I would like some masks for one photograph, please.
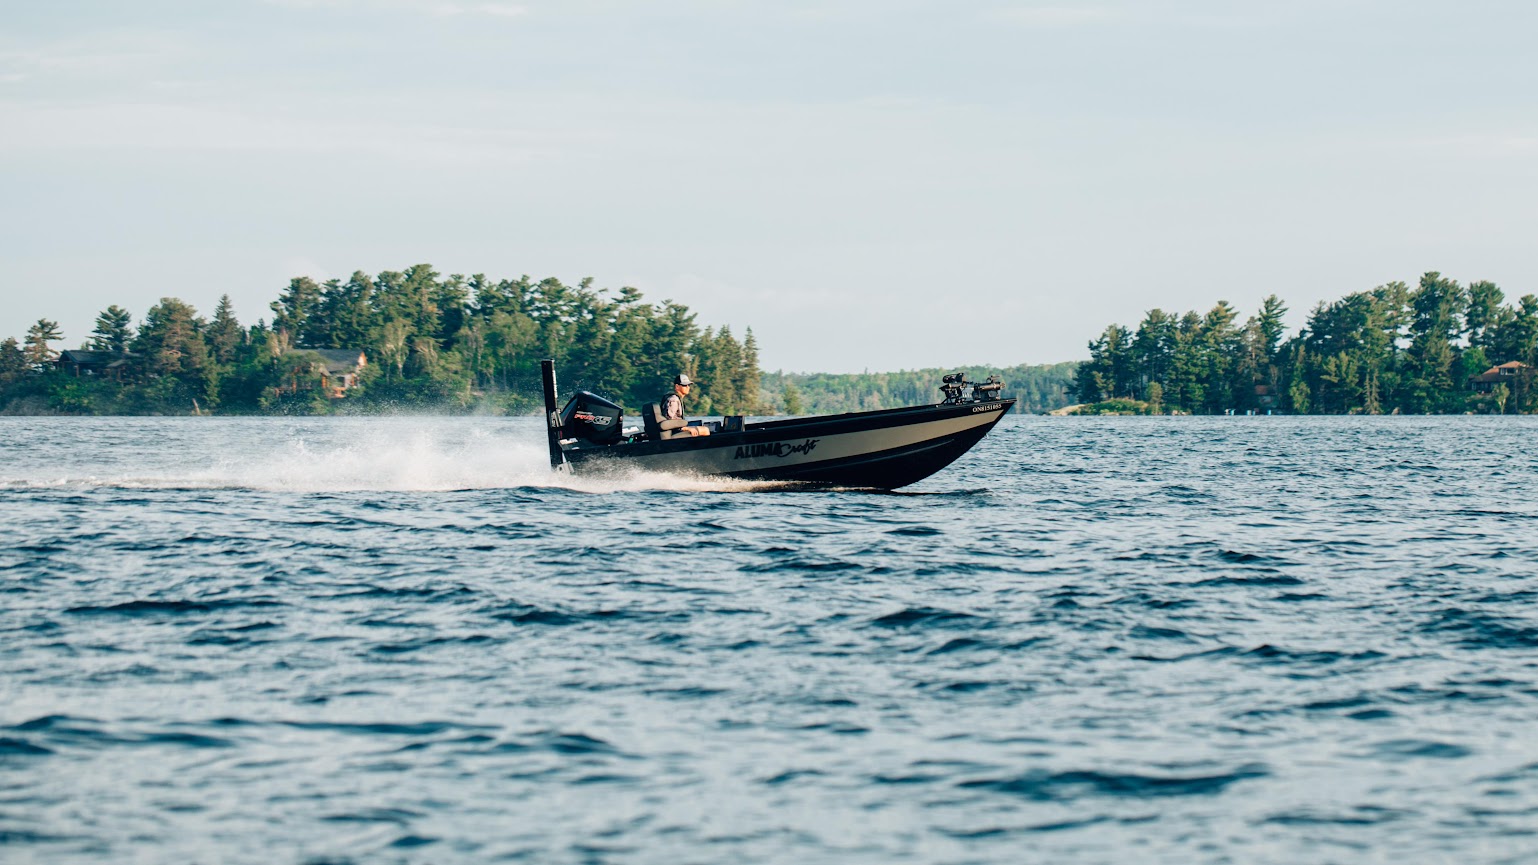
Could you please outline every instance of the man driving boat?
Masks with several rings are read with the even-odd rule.
[[[682,399],[689,394],[693,383],[686,374],[681,373],[675,377],[673,384],[673,392],[666,395],[659,401],[659,407],[663,420],[684,419]],[[678,430],[692,436],[708,436],[711,431],[705,426],[686,426]]]

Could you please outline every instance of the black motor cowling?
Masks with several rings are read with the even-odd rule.
[[[563,437],[581,439],[591,443],[604,445],[617,443],[622,438],[622,408],[610,401],[588,391],[578,391],[570,399],[561,415],[561,429]]]

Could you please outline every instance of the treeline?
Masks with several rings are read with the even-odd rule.
[[[1005,383],[1004,395],[1018,398],[1017,412],[1042,413],[1071,404],[1077,361],[1051,365],[1021,365],[1007,368],[987,367],[927,369],[889,373],[831,374],[817,373],[763,373],[762,392],[787,414],[819,415],[935,403],[942,399],[938,389],[944,374],[965,370],[974,381],[998,373]]]
[[[608,395],[632,411],[659,397],[680,371],[706,383],[692,394],[688,411],[698,414],[761,412],[757,344],[750,328],[739,341],[727,326],[700,328],[688,307],[668,301],[649,304],[635,288],[595,289],[589,278],[572,287],[556,279],[490,279],[483,275],[445,277],[423,263],[406,269],[319,283],[308,277],[294,278],[271,305],[273,317],[245,327],[237,318],[226,294],[208,319],[183,300],[166,297],[149,309],[136,327],[129,311],[115,304],[102,311],[83,347],[116,359],[111,368],[72,374],[55,363],[61,335],[55,322],[39,320],[20,343],[13,337],[0,344],[0,411],[15,413],[186,413],[191,411],[323,413],[340,410],[489,408],[496,411],[531,412],[540,407],[538,359],[555,358],[563,391],[584,388]],[[322,358],[306,349],[362,349],[368,360],[344,399],[332,399],[321,387]]]
[[[1224,301],[1202,316],[1194,311],[1178,315],[1151,309],[1135,330],[1113,324],[1089,344],[1091,359],[1078,368],[1074,386],[1079,402],[1091,404],[1114,400],[1137,401],[1145,411],[1212,414],[1270,410],[1301,414],[1462,413],[1467,411],[1501,413],[1538,411],[1531,367],[1538,365],[1538,298],[1530,294],[1509,305],[1497,284],[1483,281],[1463,285],[1430,271],[1413,288],[1399,281],[1315,306],[1301,330],[1288,338],[1283,321],[1287,307],[1274,295],[1266,299],[1257,313],[1241,322],[1237,311]],[[1470,381],[1492,367],[1514,361],[1527,365],[1476,391]]]

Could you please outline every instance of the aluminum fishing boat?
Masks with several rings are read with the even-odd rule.
[[[712,422],[694,421],[712,427],[709,436],[694,436],[681,429],[684,421],[663,419],[655,403],[642,407],[642,427],[625,429],[621,407],[588,391],[579,391],[559,410],[553,361],[541,362],[551,464],[555,470],[580,474],[627,468],[649,471],[858,488],[896,489],[926,478],[958,459],[989,432],[1017,401],[1000,397],[1003,384],[994,376],[983,382],[967,382],[963,373],[944,376],[942,402],[932,405],[748,423],[739,415]]]

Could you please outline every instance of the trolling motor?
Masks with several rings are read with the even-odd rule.
[[[962,393],[967,384],[964,372],[944,375],[939,389],[946,395],[941,404],[957,404],[962,402]]]
[[[999,399],[1004,385],[998,374],[991,375],[983,382],[975,383],[966,381],[966,372],[959,372],[944,375],[939,389],[946,395],[941,405],[953,405],[974,402],[984,402]],[[971,387],[971,393],[964,396],[964,390]]]

